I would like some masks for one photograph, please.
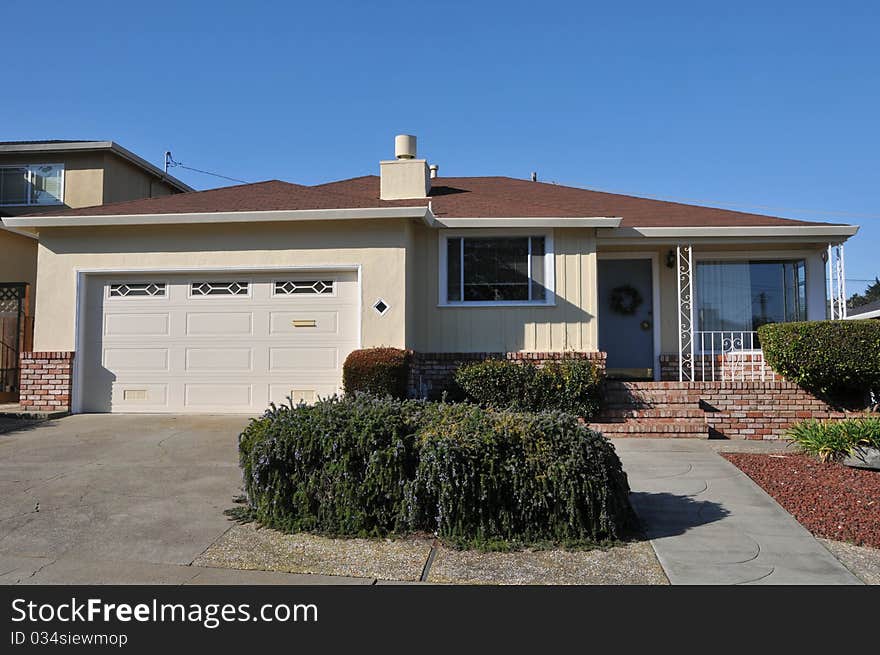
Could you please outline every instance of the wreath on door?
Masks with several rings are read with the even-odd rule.
[[[634,287],[630,285],[623,285],[613,289],[610,298],[610,308],[616,313],[624,315],[633,315],[643,303],[643,298],[640,292]]]

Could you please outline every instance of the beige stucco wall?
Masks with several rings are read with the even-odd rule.
[[[39,278],[36,305],[35,350],[75,350],[75,332],[77,269],[125,270],[148,269],[189,270],[222,270],[234,267],[246,267],[258,270],[262,267],[361,266],[362,284],[362,344],[367,347],[384,345],[402,347],[406,344],[405,252],[406,226],[402,221],[376,221],[275,223],[113,228],[55,228],[42,230],[39,251]],[[391,308],[381,317],[370,307],[381,296]]]
[[[147,173],[142,169],[111,153],[105,153],[104,158],[104,178],[103,195],[105,204],[143,198],[150,198],[167,196],[174,192],[173,188],[166,183]]]
[[[33,296],[37,275],[37,241],[33,239],[0,229],[0,279],[0,283],[18,283],[23,282],[31,285],[31,305],[28,309],[29,314],[33,314]]]
[[[693,248],[695,262],[713,253],[721,253],[743,259],[766,259],[801,258],[806,259],[807,311],[809,320],[821,320],[825,318],[825,277],[824,266],[821,257],[828,244],[781,243],[727,244],[695,244]],[[657,254],[659,267],[660,292],[661,353],[678,353],[678,302],[677,269],[666,266],[667,254],[676,247],[671,245],[657,246],[600,246],[598,252],[652,252]],[[599,308],[600,320],[603,307]]]
[[[559,352],[568,350],[592,351],[597,349],[595,229],[553,229],[555,257],[555,290],[557,298],[555,306],[514,307],[439,307],[438,242],[440,232],[421,226],[414,226],[413,233],[416,274],[408,278],[408,293],[413,303],[414,319],[410,322],[414,329],[407,344],[413,349],[428,352],[544,351]]]

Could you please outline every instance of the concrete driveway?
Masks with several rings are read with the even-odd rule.
[[[237,463],[237,436],[248,421],[245,417],[209,416],[77,415],[0,434],[0,584],[31,583],[65,584],[128,583],[199,584],[268,583],[373,582],[366,580],[200,568],[190,564],[232,525],[223,513],[240,493],[240,475]]]

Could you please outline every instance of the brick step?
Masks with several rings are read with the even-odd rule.
[[[605,406],[612,408],[623,409],[630,408],[634,409],[645,408],[657,408],[687,406],[693,408],[699,408],[699,398],[684,396],[646,396],[639,397],[606,395],[604,399]]]
[[[686,407],[646,408],[615,407],[603,409],[599,416],[600,422],[615,422],[627,419],[640,419],[644,418],[658,420],[681,419],[701,419],[705,417],[705,413],[701,408]]]
[[[708,427],[705,421],[693,419],[676,422],[662,422],[650,419],[619,422],[603,422],[591,423],[589,427],[608,436],[629,437],[678,438],[708,438]]]

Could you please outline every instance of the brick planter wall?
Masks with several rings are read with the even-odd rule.
[[[440,353],[413,353],[409,387],[410,397],[438,399],[444,391],[452,390],[452,376],[461,365],[491,358],[522,362],[531,362],[539,366],[547,362],[573,358],[590,360],[604,372],[605,367],[606,353],[602,352],[505,352]]]
[[[65,351],[50,351],[48,352],[22,352],[20,356],[21,373],[20,392],[20,404],[23,409],[37,411],[69,411],[71,406],[72,368],[74,353]]]

